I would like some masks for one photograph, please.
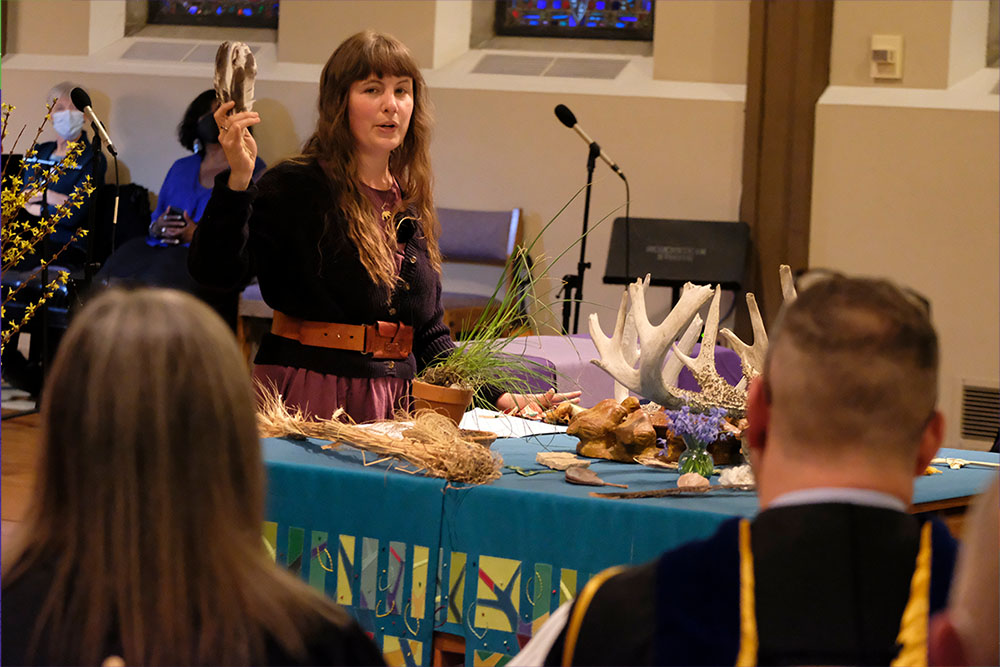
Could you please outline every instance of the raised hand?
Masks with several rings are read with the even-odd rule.
[[[230,101],[221,104],[214,114],[214,118],[219,128],[219,142],[224,151],[231,170],[228,185],[232,190],[246,190],[251,180],[258,151],[256,143],[248,128],[259,123],[260,119],[256,112],[248,111],[227,115],[233,108],[235,103]]]
[[[579,404],[580,391],[556,393],[553,388],[543,394],[515,394],[505,393],[498,398],[496,402],[498,410],[519,416],[534,418],[540,418],[543,412],[563,402],[568,401],[575,404]]]

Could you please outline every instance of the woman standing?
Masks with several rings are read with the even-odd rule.
[[[255,112],[233,113],[233,103],[223,104],[214,115],[231,170],[220,175],[192,246],[189,268],[197,280],[225,287],[256,269],[264,301],[275,310],[272,332],[263,339],[256,359],[255,378],[278,389],[286,403],[316,416],[328,417],[340,406],[357,422],[390,417],[395,408],[407,407],[411,380],[430,360],[454,347],[442,316],[438,224],[434,208],[429,153],[430,123],[426,85],[407,47],[388,35],[367,31],[349,37],[330,57],[321,75],[318,125],[299,156],[276,165],[254,186],[249,182],[257,147],[247,128],[261,121]],[[499,408],[513,408],[515,397],[507,393],[495,398]],[[536,400],[549,404],[563,396],[547,394]],[[249,252],[243,239],[248,224]]]

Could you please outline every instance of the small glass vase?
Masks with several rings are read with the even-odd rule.
[[[701,441],[685,438],[686,449],[680,456],[678,460],[678,469],[681,474],[693,472],[701,475],[707,479],[711,478],[714,471],[714,461],[711,454],[707,451],[706,444]]]

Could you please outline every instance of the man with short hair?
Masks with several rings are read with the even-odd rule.
[[[909,514],[915,476],[922,474],[942,441],[943,417],[936,409],[938,342],[925,305],[887,281],[833,275],[807,286],[783,311],[770,342],[764,374],[752,383],[748,398],[748,437],[762,511],[752,521],[736,518],[724,523],[711,538],[679,547],[647,565],[595,575],[571,607],[556,614],[566,625],[552,643],[550,630],[546,664],[926,664],[927,616],[945,605],[956,544],[941,523],[920,521]],[[518,664],[531,664],[527,654]]]

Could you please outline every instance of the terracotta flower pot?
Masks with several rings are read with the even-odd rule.
[[[473,396],[473,390],[438,386],[415,380],[412,382],[413,410],[426,409],[431,409],[438,413],[451,418],[457,425],[460,421],[462,416],[471,404]]]

